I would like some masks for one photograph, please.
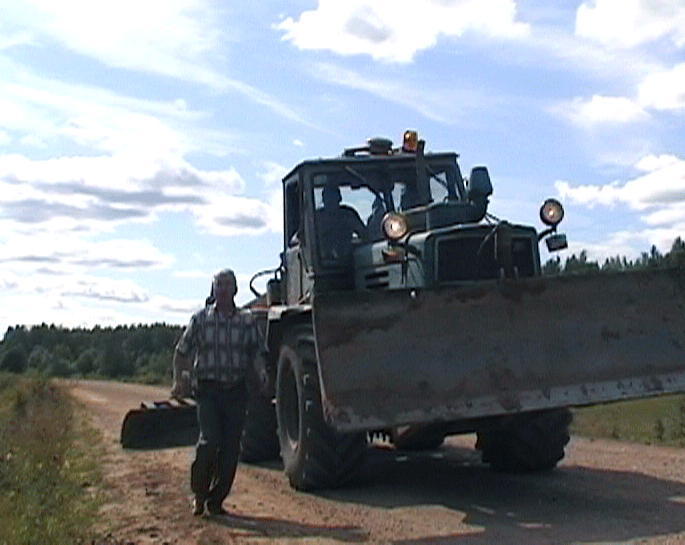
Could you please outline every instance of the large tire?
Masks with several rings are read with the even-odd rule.
[[[241,461],[248,463],[255,463],[278,460],[280,452],[280,447],[278,439],[275,409],[271,399],[256,392],[252,392],[248,402],[246,419],[241,439]]]
[[[362,467],[367,447],[366,433],[339,433],[326,424],[323,416],[312,326],[300,326],[287,338],[280,351],[276,384],[276,409],[280,447],[285,472],[293,489],[305,491],[343,486],[354,480]]]
[[[491,468],[497,471],[513,473],[526,473],[549,470],[555,467],[564,456],[564,449],[569,440],[569,427],[572,417],[569,409],[554,409],[540,412],[522,414],[502,421],[501,425],[478,431],[476,447],[482,454],[482,461],[489,464]]]

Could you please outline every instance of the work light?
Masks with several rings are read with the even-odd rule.
[[[382,223],[383,230],[387,238],[392,241],[396,241],[405,236],[408,231],[408,226],[406,218],[401,214],[390,212],[384,216]]]
[[[564,212],[563,207],[559,201],[549,197],[542,205],[540,211],[540,217],[543,223],[550,226],[556,226],[561,222],[564,216]]]

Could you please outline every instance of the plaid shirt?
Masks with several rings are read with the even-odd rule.
[[[176,350],[183,356],[188,357],[194,354],[194,375],[193,382],[208,380],[231,386],[245,378],[257,352],[259,344],[259,332],[255,320],[250,312],[237,309],[230,315],[224,315],[216,311],[213,304],[194,314],[176,346]]]

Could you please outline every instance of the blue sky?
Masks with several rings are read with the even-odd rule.
[[[594,260],[621,254],[633,258],[654,245],[666,252],[676,237],[685,235],[685,0],[601,0],[557,3],[540,0],[297,1],[224,3],[218,0],[121,0],[111,3],[76,0],[7,0],[0,9],[0,330],[12,325],[49,323],[83,327],[159,322],[183,324],[206,297],[213,272],[230,265],[239,276],[238,302],[249,300],[248,280],[253,272],[277,266],[281,243],[280,178],[303,158],[335,155],[376,135],[398,140],[406,128],[417,128],[429,151],[458,151],[463,172],[487,164],[495,187],[489,211],[510,221],[538,224],[538,206],[548,195],[560,198],[568,211],[563,226],[571,244],[561,259],[584,248]]]

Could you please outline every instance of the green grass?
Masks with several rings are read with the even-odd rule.
[[[41,543],[68,544],[90,543],[90,525],[97,508],[97,498],[88,491],[97,480],[97,468],[88,452],[88,441],[83,440],[84,431],[79,424],[77,411],[67,394],[44,378],[0,375],[0,544],[17,545]]]
[[[572,425],[572,433],[593,438],[610,438],[647,444],[655,444],[685,447],[685,396],[681,394],[620,402],[574,410],[574,421]]]

